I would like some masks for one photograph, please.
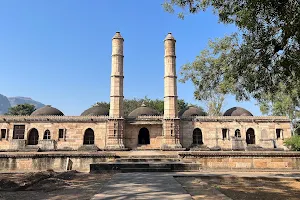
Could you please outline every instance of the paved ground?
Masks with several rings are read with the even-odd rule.
[[[93,200],[112,199],[192,199],[191,195],[187,193],[185,189],[176,181],[174,177],[213,177],[217,176],[226,177],[233,177],[231,176],[240,177],[285,178],[292,178],[290,179],[300,178],[300,172],[233,172],[227,171],[211,172],[208,171],[204,172],[191,172],[169,173],[129,173],[117,174],[100,190],[98,194],[94,195]],[[201,189],[201,195],[198,195],[196,199],[210,199],[231,200],[227,196],[203,182]],[[198,190],[200,188],[194,188]]]
[[[183,188],[173,177],[173,176],[167,173],[124,173],[122,174],[117,174],[100,190],[98,194],[94,195],[93,200],[114,199],[150,199],[154,200],[163,199],[175,199],[188,200],[192,199],[191,195],[186,192]]]

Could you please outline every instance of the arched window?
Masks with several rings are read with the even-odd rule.
[[[203,144],[202,133],[201,129],[197,128],[195,130],[194,128],[193,135],[193,144]]]
[[[249,128],[246,133],[246,143],[249,144],[255,144],[255,133],[253,128]]]
[[[47,129],[44,133],[43,139],[46,140],[50,140],[51,138],[50,131],[48,130]]]
[[[86,145],[94,144],[94,131],[90,128],[86,129],[86,130],[84,134],[84,139],[83,144]]]
[[[148,129],[144,127],[145,128],[141,128],[139,132],[138,139],[138,144],[144,145],[146,144],[150,144],[150,136],[149,131]]]
[[[235,132],[235,137],[237,138],[241,138],[241,133],[239,129],[236,129]]]
[[[31,145],[37,145],[38,143],[39,136],[38,131],[38,130],[34,128],[32,129],[31,129],[28,135],[28,143],[26,144]]]

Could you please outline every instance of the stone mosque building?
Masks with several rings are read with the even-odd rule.
[[[123,57],[123,46],[124,40],[118,31],[112,39],[112,63],[110,93],[110,110],[97,106],[91,107],[78,116],[66,116],[59,110],[50,106],[46,106],[35,111],[29,116],[0,116],[0,151],[26,151],[32,149],[39,149],[44,151],[63,150],[132,150],[144,149],[161,150],[182,150],[186,149],[197,150],[251,150],[251,148],[278,149],[284,149],[283,143],[284,139],[291,136],[290,120],[286,117],[278,116],[254,116],[248,111],[242,108],[236,107],[227,110],[223,116],[200,116],[202,112],[193,106],[181,111],[177,110],[177,88],[175,40],[171,33],[167,34],[164,43],[164,113],[162,117],[153,109],[144,105],[132,111],[128,116],[124,117],[123,104],[124,95],[123,90]]]

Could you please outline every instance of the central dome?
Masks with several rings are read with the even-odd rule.
[[[109,109],[104,107],[105,106],[96,105],[94,106],[93,106],[90,108],[84,111],[81,115],[82,116],[104,116],[102,115],[106,116],[109,115]]]
[[[229,109],[224,113],[223,117],[224,116],[253,116],[249,111],[243,108],[239,107],[233,107]]]
[[[179,112],[179,117],[185,117],[200,116],[205,116],[205,113],[198,108],[194,106],[191,105],[189,106],[188,107],[184,109]]]
[[[60,116],[64,116],[64,114],[59,110],[55,108],[50,106],[51,105],[47,105],[34,111],[31,115],[32,116],[48,116],[53,115]]]
[[[141,107],[139,107],[135,109],[130,113],[129,113],[128,117],[146,116],[148,116],[159,115],[159,114],[155,109],[148,107],[143,103],[142,103]]]

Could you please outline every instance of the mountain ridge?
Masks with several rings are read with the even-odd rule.
[[[0,94],[0,115],[7,113],[9,108],[15,106],[19,104],[24,104],[26,103],[34,105],[36,109],[40,108],[46,105],[38,101],[34,100],[30,97],[14,96],[16,97],[8,97],[2,94]]]

